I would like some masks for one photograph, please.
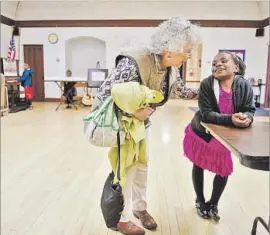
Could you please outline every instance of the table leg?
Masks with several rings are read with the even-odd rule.
[[[15,95],[12,91],[11,100],[11,107],[12,109],[15,105]]]
[[[16,107],[15,102],[15,90],[13,84],[10,88],[11,98],[11,107],[12,109],[15,105]]]
[[[62,88],[58,83],[59,82],[55,82],[61,91],[61,95],[63,91]],[[55,112],[56,110],[57,112],[59,108],[63,102],[64,101],[61,101],[56,108]]]
[[[57,112],[59,108],[63,102],[64,101],[61,101],[56,108],[55,112],[56,110]]]
[[[77,108],[72,99],[71,101],[68,96],[72,90],[75,85],[75,83],[72,88],[68,90],[67,94],[65,94],[63,95],[67,98],[66,99],[70,101],[71,103],[75,108],[77,111]],[[55,111],[58,111],[59,108],[64,101],[61,101],[57,107]],[[60,89],[62,94],[62,91],[64,94],[64,91],[60,85],[59,86],[58,82],[56,82],[57,85]]]
[[[268,225],[265,221],[265,220],[260,217],[256,217],[253,223],[252,232],[251,230],[251,235],[256,235],[257,233],[258,222],[260,222],[267,231],[268,233],[270,232],[269,228],[270,224],[270,214],[269,216]]]

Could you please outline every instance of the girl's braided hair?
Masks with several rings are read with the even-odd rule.
[[[246,65],[242,59],[240,59],[242,58],[233,53],[228,51],[224,51],[219,53],[225,53],[231,55],[232,59],[234,60],[235,64],[239,66],[239,71],[235,74],[238,75],[244,76],[245,74],[246,69]]]

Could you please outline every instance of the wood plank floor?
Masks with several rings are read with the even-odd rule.
[[[88,144],[84,138],[83,133],[82,117],[87,114],[88,110],[84,108],[77,110],[66,110],[62,107],[59,111],[55,112],[56,103],[35,104],[34,110],[15,113],[1,118],[1,235],[114,235],[118,233],[106,229],[102,217],[99,205],[101,192],[104,181],[110,169],[107,157],[107,149],[96,148]],[[197,105],[192,101],[185,101],[173,100],[156,112],[152,119],[153,123],[150,133],[150,160],[148,190],[148,196],[149,210],[157,220],[159,227],[156,232],[147,232],[148,235],[249,235],[253,220],[258,214],[268,220],[269,206],[269,173],[251,170],[242,166],[234,158],[234,174],[230,178],[226,189],[220,203],[221,222],[217,224],[199,219],[194,210],[194,195],[191,178],[191,171],[192,165],[187,159],[183,157],[182,142],[185,127],[190,121],[193,114],[187,107]],[[208,198],[211,192],[213,174],[206,173],[205,192]],[[259,226],[258,235],[268,234]],[[267,120],[265,117],[257,119]]]

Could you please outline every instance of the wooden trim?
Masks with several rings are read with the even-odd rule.
[[[200,83],[202,81],[187,81],[187,80],[184,82],[189,83]]]
[[[182,79],[184,83],[185,85],[186,83],[186,76],[187,72],[186,74],[187,65],[187,61],[182,65],[183,67],[183,71],[181,80]]]
[[[263,28],[269,26],[270,20],[269,16],[268,18],[265,19],[261,21],[262,26],[261,27]]]
[[[21,27],[27,28],[32,27],[92,27],[154,27],[161,23],[164,19],[151,20],[143,19],[130,19],[126,20],[122,19],[116,20],[118,19],[108,20],[43,20],[17,21],[5,16],[1,15],[1,23],[11,26],[15,25]],[[190,20],[194,23],[198,23],[202,27],[216,27],[239,28],[258,28],[265,27],[269,25],[269,17],[261,21],[257,20]]]
[[[45,98],[45,102],[61,102],[61,100],[66,100],[65,96],[61,96],[61,98]],[[79,96],[73,96],[73,100],[76,101],[74,102],[82,100],[83,97]]]
[[[45,102],[61,102],[61,99],[59,98],[45,98]]]
[[[147,20],[145,19],[135,20],[129,19],[131,20],[51,20],[29,21],[16,21],[16,24],[20,27],[24,28],[33,27],[154,27],[161,23],[161,22],[165,20]],[[240,28],[260,28],[262,24],[262,21],[258,21],[236,20],[190,20],[194,23],[198,23],[202,27],[219,27]]]
[[[266,108],[269,108],[269,101],[270,97],[269,93],[270,73],[270,45],[268,45],[268,55],[267,70],[266,80],[265,93],[264,105],[262,105]]]
[[[16,25],[16,21],[8,17],[1,15],[1,23],[9,26],[13,26]]]

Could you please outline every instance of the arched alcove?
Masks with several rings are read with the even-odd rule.
[[[88,68],[95,68],[98,60],[100,64],[100,68],[106,68],[106,44],[104,41],[97,38],[84,36],[72,38],[66,41],[66,70],[70,69],[73,76],[86,77]]]

